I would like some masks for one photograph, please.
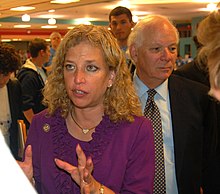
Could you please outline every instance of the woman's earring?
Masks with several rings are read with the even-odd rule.
[[[109,84],[108,88],[112,87],[112,84]]]

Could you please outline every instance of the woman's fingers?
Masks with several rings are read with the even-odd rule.
[[[31,145],[28,145],[26,149],[25,150],[24,161],[22,162],[18,161],[19,166],[20,166],[25,174],[29,180],[32,180],[33,176],[33,172],[32,159],[32,150]]]
[[[86,165],[86,156],[81,147],[79,144],[77,144],[76,149],[76,151],[78,159],[78,166],[80,169],[84,169]]]
[[[89,172],[91,174],[93,170],[94,166],[93,165],[92,158],[90,157],[89,156],[86,162],[86,168]]]
[[[64,170],[69,173],[74,180],[75,180],[77,184],[80,184],[80,177],[79,173],[78,168],[70,164],[69,163],[56,158],[55,157],[55,162],[58,167]]]

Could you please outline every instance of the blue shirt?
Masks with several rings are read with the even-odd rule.
[[[51,65],[52,61],[52,60],[55,55],[56,50],[54,50],[51,46],[50,49],[50,57],[48,62],[44,64],[44,67],[47,67]]]
[[[166,188],[166,193],[169,194],[178,194],[178,192],[176,180],[175,165],[174,150],[174,144],[173,137],[172,122],[170,104],[168,85],[168,80],[166,80],[160,85],[156,88],[154,88],[157,92],[155,96],[154,97],[155,102],[157,105],[159,109],[161,117],[162,122],[163,140],[164,151],[165,163],[165,168]],[[141,81],[135,73],[133,78],[135,87],[138,95],[141,102],[142,108],[142,112],[144,112],[144,110],[148,96],[147,92],[149,88]]]

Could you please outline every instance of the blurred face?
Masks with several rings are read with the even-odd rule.
[[[83,109],[86,108],[94,108],[99,107],[103,108],[103,104],[105,93],[108,87],[109,87],[113,84],[113,80],[115,75],[114,72],[110,71],[106,63],[105,62],[104,57],[102,52],[99,48],[91,46],[90,44],[85,42],[81,42],[80,44],[76,46],[69,49],[66,56],[64,66],[64,78],[66,90],[69,97],[75,106],[75,107]]]
[[[54,35],[51,39],[51,43],[52,47],[56,49],[59,45],[61,41],[61,37],[58,35]]]
[[[136,64],[137,72],[138,77],[150,88],[154,88],[158,86],[162,83],[169,77],[172,72],[174,68],[177,55],[177,38],[174,29],[170,25],[166,24],[162,25],[160,25],[149,28],[145,28],[143,32],[143,40],[142,45],[138,49],[135,45],[130,48],[131,55]]]
[[[0,88],[3,88],[8,82],[10,78],[11,74],[12,73],[8,73],[7,75],[0,73]]]
[[[130,22],[128,16],[126,14],[122,14],[118,16],[111,16],[110,29],[111,27],[112,32],[116,38],[116,39],[120,41],[127,40],[128,37],[130,33],[133,26],[133,22]]]

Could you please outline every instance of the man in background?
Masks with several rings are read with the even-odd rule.
[[[32,120],[32,119],[34,115],[35,114],[45,109],[45,107],[42,103],[43,96],[42,93],[42,89],[44,88],[47,77],[46,71],[43,67],[43,63],[44,64],[49,61],[50,53],[50,48],[46,41],[42,39],[38,38],[36,38],[29,43],[29,49],[31,56],[31,58],[26,60],[26,62],[19,71],[17,75],[17,77],[21,84],[22,88],[22,89],[23,111],[26,119],[27,119],[28,123],[26,121],[27,127],[29,122],[30,124]]]
[[[128,43],[130,54],[136,66],[136,72],[133,79],[136,89],[142,105],[142,111],[147,117],[149,107],[153,107],[157,111],[157,115],[153,114],[152,122],[157,118],[157,123],[161,122],[161,126],[156,128],[153,123],[155,143],[156,165],[154,188],[154,194],[200,194],[201,188],[206,188],[208,179],[204,179],[208,173],[210,163],[211,154],[214,142],[214,137],[216,129],[216,108],[214,103],[208,99],[208,87],[201,84],[179,76],[172,74],[174,68],[177,56],[177,51],[179,39],[178,32],[174,25],[166,17],[159,15],[149,15],[140,21],[134,28],[129,37]],[[157,132],[160,131],[160,140],[157,139]],[[161,168],[157,168],[160,164],[164,164]],[[159,150],[157,144],[162,145]],[[161,190],[157,191],[159,185]],[[161,172],[163,175],[163,180],[161,177]],[[162,180],[166,183],[162,184]]]
[[[132,19],[132,15],[131,11],[127,8],[126,7],[118,6],[111,11],[109,15],[109,27],[110,27],[113,34],[116,37],[118,44],[123,51],[124,51],[127,61],[128,66],[132,75],[133,75],[135,68],[134,64],[131,61],[126,53],[127,49],[127,41],[130,33],[135,24]]]
[[[44,66],[47,70],[49,73],[51,70],[51,66],[52,60],[55,55],[57,49],[61,41],[61,34],[58,32],[52,32],[50,36],[51,45],[50,50],[50,56],[49,61],[44,64]]]

